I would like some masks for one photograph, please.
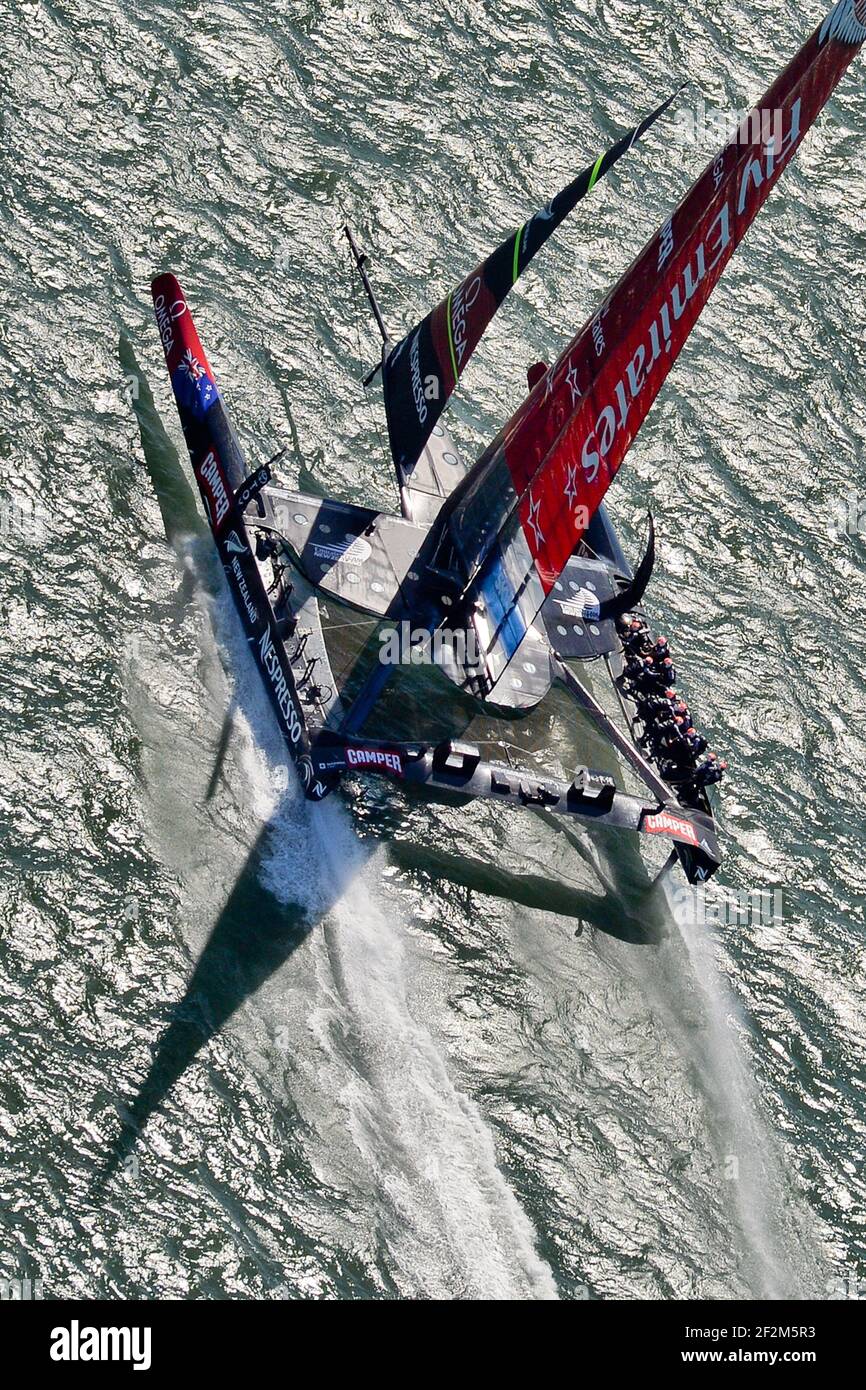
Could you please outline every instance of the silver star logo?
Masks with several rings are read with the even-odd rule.
[[[534,500],[530,492],[529,503],[530,501],[530,510],[527,524],[534,534],[537,548],[540,549],[545,539],[540,526],[539,517],[541,503],[540,499]]]
[[[570,362],[568,370],[566,374],[566,380],[571,389],[572,399],[574,405],[580,399],[581,393],[578,380],[578,375],[577,370],[573,362]]]
[[[564,495],[573,508],[578,494],[577,477],[577,464],[569,464],[567,480],[564,491]]]

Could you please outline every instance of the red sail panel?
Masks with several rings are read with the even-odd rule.
[[[741,126],[736,137],[719,153],[676,210],[475,466],[449,510],[449,529],[469,575],[481,571],[477,587],[486,582],[501,553],[526,556],[525,575],[514,589],[549,592],[588,525],[730,257],[866,37],[866,0],[841,0]]]

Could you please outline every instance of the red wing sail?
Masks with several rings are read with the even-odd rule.
[[[866,37],[866,0],[840,0],[703,175],[481,458],[447,505],[442,517],[463,566],[479,647],[487,656],[487,682],[496,681],[581,538],[730,257]]]
[[[527,222],[521,226],[387,354],[383,366],[385,403],[392,453],[402,479],[410,475],[482,335],[515,282],[560,223],[670,106],[673,95],[585,170]]]

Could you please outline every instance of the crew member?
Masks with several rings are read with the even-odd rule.
[[[637,655],[631,655],[625,664],[623,674],[626,680],[631,684],[636,684],[644,669],[643,661]]]
[[[665,740],[673,728],[673,720],[661,718],[644,726],[644,732],[639,741],[641,747],[651,749],[654,757],[663,745]]]
[[[707,739],[700,735],[692,725],[686,731],[686,738],[693,753],[696,760],[707,750]]]
[[[638,620],[633,620],[623,643],[625,651],[629,653],[642,655],[648,653],[652,645],[650,639],[648,630],[645,624]]]
[[[705,762],[696,768],[693,778],[693,783],[696,788],[706,787],[715,783],[720,782],[727,768],[727,761],[719,760],[714,752],[709,752]]]
[[[659,770],[664,780],[671,784],[680,784],[687,785],[691,783],[694,773],[693,768],[689,764],[680,762],[673,759],[667,759],[659,763]]]
[[[655,692],[640,697],[637,702],[637,714],[645,726],[663,718],[671,718],[671,707],[669,701],[663,696]]]
[[[647,694],[658,692],[659,674],[652,657],[647,655],[643,659],[641,674],[635,678],[635,684],[638,690]]]
[[[685,799],[698,804],[700,792],[705,788],[721,780],[727,767],[727,763],[718,759],[715,753],[709,752],[705,761],[692,771],[684,792]]]
[[[684,732],[684,728],[681,718],[677,717],[673,722],[666,741],[666,749],[671,760],[681,765],[694,767],[694,758],[690,746]]]
[[[659,664],[660,677],[664,680],[667,687],[674,687],[676,684],[676,671],[671,657],[667,656],[663,658]]]

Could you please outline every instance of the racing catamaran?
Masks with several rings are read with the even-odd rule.
[[[269,462],[250,475],[179,283],[168,273],[152,282],[155,312],[191,462],[231,593],[307,797],[321,801],[350,773],[383,775],[445,797],[479,798],[669,840],[690,882],[706,880],[721,860],[712,806],[705,792],[667,779],[645,751],[645,723],[625,675],[620,619],[640,604],[654,564],[652,520],[646,555],[632,574],[602,501],[645,416],[735,249],[866,37],[866,0],[840,0],[553,365],[529,368],[529,395],[473,466],[463,462],[441,415],[487,325],[514,283],[561,221],[670,106],[670,98],[512,235],[397,344],[390,339],[362,257],[347,227],[352,252],[383,340],[381,370],[388,430],[400,497],[400,516],[292,491],[275,483]],[[590,720],[636,778],[641,794],[620,789],[613,777],[584,767],[548,774],[517,763],[503,740],[506,760],[487,758],[483,743],[432,730],[410,739],[383,735],[374,728],[396,674],[420,655],[432,659],[438,684],[426,709],[439,708],[448,687],[464,717],[467,704],[514,725],[559,691]],[[334,667],[331,610],[356,615],[368,638],[338,679]],[[604,707],[579,674],[588,662],[605,671],[615,708]],[[383,660],[382,629],[389,633],[390,657]]]

